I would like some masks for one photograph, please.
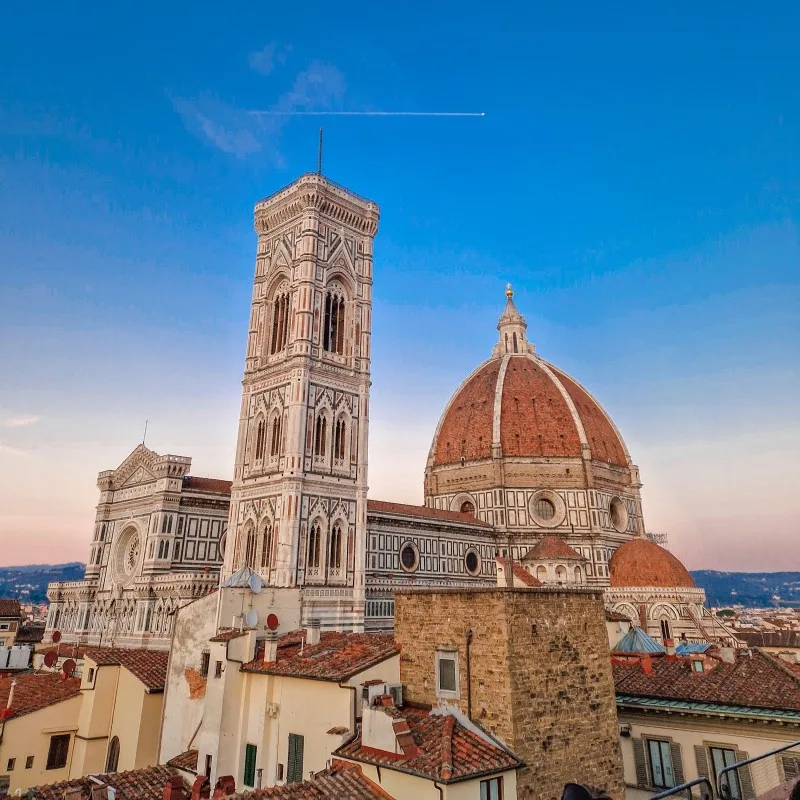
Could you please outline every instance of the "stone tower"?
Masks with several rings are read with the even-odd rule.
[[[255,206],[257,253],[224,571],[225,577],[247,565],[273,587],[300,587],[303,621],[318,619],[323,628],[354,629],[363,628],[367,493],[367,461],[373,240],[378,226],[379,206],[316,174],[307,174]]]

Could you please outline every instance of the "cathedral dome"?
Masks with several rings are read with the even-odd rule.
[[[695,588],[695,584],[688,570],[673,554],[648,539],[637,537],[620,546],[614,553],[609,563],[610,584],[612,588],[647,587],[676,588]]]
[[[554,458],[586,457],[588,449],[590,459],[625,468],[631,465],[626,447],[609,416],[584,387],[560,370],[537,356],[533,347],[525,339],[526,324],[513,302],[509,288],[506,308],[498,324],[500,339],[490,359],[478,367],[457,390],[446,407],[433,440],[429,465],[433,467],[491,458],[498,455],[505,457]]]

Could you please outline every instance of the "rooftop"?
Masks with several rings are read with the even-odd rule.
[[[111,666],[116,665],[123,666],[143,683],[149,692],[163,691],[166,681],[169,652],[165,651],[137,649],[107,648],[85,648],[84,657],[90,659],[98,666]]]
[[[16,682],[11,708],[13,712],[12,718],[24,715],[79,695],[81,680],[77,678],[69,678],[65,680],[59,672],[51,673],[37,673],[30,672],[18,674],[13,677],[0,677],[0,708],[5,709],[7,704],[12,681]]]
[[[186,476],[183,479],[183,490],[230,495],[231,491],[232,481],[226,480],[204,477]]]
[[[35,644],[41,642],[44,636],[45,628],[45,623],[28,622],[22,624],[19,629],[15,638],[15,644]]]
[[[550,535],[544,537],[523,556],[522,560],[568,559],[585,561],[585,558],[558,537]]]
[[[438,522],[445,521],[456,522],[491,529],[491,525],[478,519],[471,513],[445,510],[424,506],[419,506],[407,504],[374,500],[368,500],[367,507],[368,515],[390,515],[423,518]]]
[[[668,700],[676,700],[732,706],[794,711],[800,711],[800,676],[787,665],[760,650],[754,650],[748,655],[739,653],[733,663],[721,662],[712,668],[699,673],[692,670],[690,660],[678,660],[658,659],[651,662],[652,672],[646,675],[639,664],[624,664],[612,660],[613,675],[617,695]]]
[[[448,783],[517,768],[523,765],[518,758],[493,741],[489,734],[468,729],[452,714],[411,706],[405,706],[400,709],[393,708],[387,709],[395,719],[394,727],[398,734],[398,742],[404,736],[413,740],[403,747],[403,754],[389,753],[362,745],[360,726],[353,738],[334,752],[337,756],[413,774],[443,783]],[[398,727],[404,722],[408,725],[405,734]]]
[[[142,769],[82,777],[62,782],[34,787],[28,790],[36,800],[63,800],[66,790],[80,788],[82,800],[89,800],[93,786],[112,786],[116,791],[116,800],[163,800],[165,782],[179,774],[170,766],[153,766]]]
[[[198,757],[198,750],[192,749],[180,754],[167,761],[167,765],[187,772],[196,773]]]
[[[359,766],[334,759],[332,767],[317,773],[312,780],[252,791],[231,796],[235,798],[259,799],[264,798],[278,798],[282,800],[321,800],[325,798],[338,798],[342,800],[391,800],[392,796],[364,776]]]
[[[663,655],[667,652],[663,646],[639,627],[632,627],[613,648],[612,653],[640,654]]]
[[[517,562],[515,560],[512,564],[512,569],[514,577],[514,584],[518,582],[528,587],[542,586],[541,582],[532,575]],[[508,559],[504,557],[496,557],[497,563],[505,570],[508,565]]]
[[[400,653],[399,648],[395,644],[391,634],[348,633],[326,631],[321,633],[319,643],[314,645],[304,645],[305,631],[296,631],[279,638],[276,662],[254,660],[242,666],[243,671],[302,678],[341,682]]]
[[[19,600],[15,599],[0,599],[0,618],[21,618],[22,616],[21,606]]]
[[[613,554],[609,564],[610,588],[647,587],[678,588],[695,588],[695,583],[685,566],[670,552],[648,539],[637,537],[621,545]]]

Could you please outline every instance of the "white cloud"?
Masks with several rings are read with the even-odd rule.
[[[263,75],[268,75],[272,73],[277,65],[285,65],[287,53],[291,50],[290,46],[281,47],[275,42],[270,42],[260,50],[249,54],[248,58],[248,62],[251,69]]]
[[[12,456],[21,457],[29,457],[30,454],[24,451],[14,447],[7,445],[0,441],[0,455],[5,454]]]
[[[291,88],[280,96],[265,112],[254,113],[250,110],[232,106],[212,95],[201,95],[194,99],[171,97],[173,105],[190,131],[224,152],[241,159],[260,153],[275,165],[283,165],[279,146],[281,133],[290,120],[292,110],[327,110],[339,103],[345,91],[345,78],[335,66],[315,60],[296,76]]]
[[[15,428],[22,427],[34,424],[39,421],[39,416],[29,415],[27,416],[23,416],[7,418],[3,421],[3,426],[9,428]]]

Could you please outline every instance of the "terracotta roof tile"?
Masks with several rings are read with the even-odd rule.
[[[513,561],[513,571],[515,582],[519,582],[526,586],[534,587],[535,586],[542,586],[541,582],[530,573],[516,561]],[[507,569],[508,559],[504,557],[496,557],[496,561],[502,566],[504,570]]]
[[[773,631],[750,631],[737,629],[735,632],[737,638],[745,642],[748,646],[755,647],[767,647],[800,648],[800,631],[787,630]]]
[[[617,694],[769,709],[800,711],[800,675],[794,674],[790,667],[760,650],[754,650],[751,655],[738,655],[734,663],[721,662],[712,669],[699,673],[694,672],[688,660],[652,660],[652,674],[645,674],[639,665],[611,662]]]
[[[489,524],[478,519],[471,513],[437,509],[426,506],[418,506],[406,504],[373,500],[368,500],[367,507],[368,515],[379,515],[384,514],[423,518],[438,522],[443,521],[449,521],[472,525],[484,528],[492,528]]]
[[[522,560],[544,560],[544,559],[585,560],[584,557],[558,537],[550,535],[544,537],[522,557]]]
[[[7,677],[0,677],[0,709],[6,708],[12,681],[16,682],[11,708],[13,712],[12,718],[33,712],[48,706],[79,695],[81,680],[77,678],[63,678],[60,672],[50,673],[37,673],[29,672]]]
[[[109,648],[85,648],[84,657],[90,659],[99,666],[107,666],[120,665],[124,667],[142,682],[149,691],[154,692],[163,690],[165,686],[169,653],[164,651],[137,649]]]
[[[231,490],[232,482],[228,480],[217,479],[204,477],[186,476],[183,480],[183,490],[231,495]]]
[[[196,773],[198,758],[198,750],[192,749],[178,755],[167,761],[167,765],[183,771]]]
[[[396,711],[407,721],[414,747],[410,755],[400,755],[362,746],[360,727],[354,738],[335,751],[333,755],[411,773],[445,783],[483,774],[489,774],[519,768],[521,761],[499,745],[492,744],[481,736],[465,727],[452,715],[432,712],[428,709],[406,706]]]
[[[245,635],[245,631],[233,628],[225,628],[219,630],[216,635],[209,640],[212,642],[227,642]]]
[[[18,599],[0,599],[0,617],[5,618],[9,617],[16,618],[21,618],[22,614],[20,603]]]
[[[392,800],[392,796],[364,776],[359,766],[352,764],[345,765],[339,762],[331,768],[318,772],[312,780],[232,795],[232,798],[259,800],[263,798],[279,798],[279,800],[320,800],[324,798],[340,800]]]
[[[165,783],[171,778],[178,775],[176,770],[168,766],[155,766],[137,770],[97,775],[92,779],[88,776],[52,784],[32,787],[33,796],[38,800],[63,800],[66,789],[81,788],[81,800],[90,800],[92,786],[103,785],[113,787],[116,791],[116,800],[162,800]]]
[[[266,663],[260,660],[252,661],[242,667],[243,671],[331,681],[344,681],[356,674],[399,653],[391,635],[383,634],[322,632],[319,644],[301,646],[304,637],[302,631],[288,633],[278,641],[277,661]]]

